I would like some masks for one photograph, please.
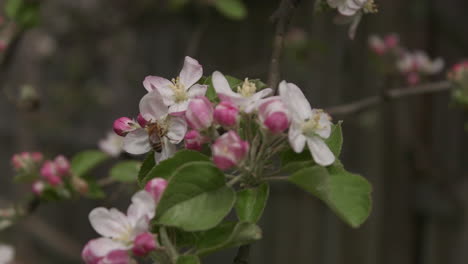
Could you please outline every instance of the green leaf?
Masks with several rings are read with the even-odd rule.
[[[227,248],[236,247],[243,245],[248,244],[254,241],[261,239],[262,235],[261,229],[256,225],[252,223],[243,222],[235,223],[229,222],[225,222],[214,228],[208,231],[202,232],[197,235],[198,239],[197,247],[196,253],[200,255],[204,255]]]
[[[5,6],[5,14],[13,20],[19,25],[24,28],[29,28],[34,26],[38,23],[39,19],[40,3],[42,1],[36,1],[14,0],[8,0]]]
[[[199,264],[201,263],[199,258],[197,257],[199,256],[191,255],[185,255],[177,258],[177,260],[176,264]]]
[[[86,174],[91,170],[109,158],[106,154],[100,151],[94,150],[87,150],[89,151],[84,151],[79,153],[74,156],[71,162],[71,170],[76,176],[81,177]]]
[[[139,172],[138,175],[138,181],[141,187],[144,187],[144,185],[142,186],[141,183],[144,182],[144,179],[146,176],[156,164],[155,165],[154,151],[153,151],[148,154],[143,162]]]
[[[293,183],[303,189],[325,202],[336,214],[348,224],[355,228],[359,226],[366,220],[370,213],[371,207],[371,187],[367,180],[358,175],[350,173],[338,166],[331,166],[327,168],[317,166],[313,166],[301,170],[293,174],[289,179]]]
[[[106,197],[106,195],[102,188],[99,185],[95,179],[90,177],[86,177],[82,178],[85,179],[88,185],[88,191],[83,195],[86,197],[92,199],[102,199]]]
[[[110,171],[110,177],[117,181],[124,182],[132,182],[137,180],[138,174],[141,167],[142,163],[137,161],[124,161],[118,163],[114,166],[112,168]]]
[[[325,142],[328,146],[335,156],[337,158],[339,158],[342,148],[343,140],[341,124],[342,124],[342,120],[335,125],[332,126],[332,129],[331,134],[329,138],[325,140]]]
[[[214,4],[216,9],[225,16],[231,19],[238,20],[244,19],[247,15],[247,10],[244,4],[241,0],[216,0]]]
[[[242,190],[238,192],[237,196],[236,207],[235,205],[236,210],[239,220],[247,222],[254,223],[258,222],[262,215],[268,199],[269,193],[269,186],[267,183],[263,183],[263,184],[255,188],[251,188]]]
[[[157,209],[157,223],[164,225],[178,227],[187,231],[198,231],[210,229],[219,224],[222,220],[231,210],[235,202],[235,193],[232,189],[227,187],[225,183],[224,173],[221,171],[210,162],[198,161],[194,162],[190,162],[176,169],[168,181],[168,185],[162,197]]]
[[[199,83],[207,86],[207,90],[205,94],[206,97],[212,102],[216,102],[218,101],[218,97],[212,83],[212,76],[207,76],[209,77],[204,76],[200,79]]]
[[[190,150],[182,150],[177,152],[174,156],[169,159],[165,160],[161,162],[150,170],[144,178],[142,182],[140,182],[140,186],[145,186],[147,182],[156,177],[160,178],[169,179],[175,170],[185,164],[192,161],[209,161],[210,159],[208,156],[204,155],[199,152]]]

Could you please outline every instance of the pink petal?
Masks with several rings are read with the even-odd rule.
[[[193,85],[201,78],[203,74],[203,70],[202,66],[198,63],[198,61],[192,58],[187,56],[188,57],[185,57],[184,65],[180,73],[180,80],[181,82],[185,87],[187,89]]]

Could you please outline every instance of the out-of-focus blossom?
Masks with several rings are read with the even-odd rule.
[[[166,188],[168,183],[165,179],[161,178],[155,178],[151,180],[145,185],[145,190],[149,193],[151,194],[155,201],[156,205],[158,204]]]
[[[189,126],[194,129],[199,130],[204,130],[208,128],[212,125],[213,121],[213,113],[214,109],[210,101],[204,96],[198,96],[200,97],[193,98],[190,102],[187,110],[185,114],[186,120]]]
[[[154,217],[156,204],[151,194],[145,191],[138,191],[132,198],[132,203],[129,207],[126,215],[116,209],[96,208],[89,214],[89,219],[92,226],[102,237],[97,239],[91,240],[85,247],[82,252],[82,257],[87,264],[102,263],[122,263],[115,260],[124,258],[128,255],[122,255],[132,248],[135,240],[140,234],[148,232],[150,224],[150,220]]]
[[[333,8],[337,9],[339,13],[345,16],[352,16],[362,10],[362,12],[367,13],[375,13],[377,10],[375,5],[374,0],[327,0],[328,5]]]
[[[463,61],[454,65],[450,70],[448,74],[448,78],[453,81],[459,82],[465,80],[463,79],[468,79],[468,60],[464,60],[466,61]]]
[[[43,156],[42,153],[38,152],[21,152],[23,153],[16,154],[12,156],[11,162],[13,166],[16,170],[31,170],[38,166],[43,160]]]
[[[112,132],[109,132],[106,137],[98,142],[98,146],[100,150],[109,155],[113,157],[117,157],[122,153],[123,149],[123,138],[120,136]]]
[[[310,151],[315,162],[320,165],[325,166],[331,165],[335,160],[334,155],[324,141],[326,139],[331,135],[331,123],[329,115],[323,111],[318,109],[312,109],[309,103],[299,87],[292,83],[288,83],[285,81],[281,81],[279,88],[279,93],[284,103],[288,106],[292,119],[292,123],[289,129],[289,141],[292,148],[296,153],[301,153],[307,142]]]
[[[289,112],[287,106],[284,104],[279,96],[274,96],[276,97],[271,97],[263,100],[260,104],[258,110],[258,116],[261,124],[265,127],[270,131],[274,133],[279,133],[285,131],[289,126],[290,121]]]
[[[252,112],[256,107],[259,100],[271,94],[273,89],[267,88],[261,90],[257,92],[257,88],[255,83],[251,82],[247,79],[245,79],[242,85],[237,87],[237,92],[234,92],[231,88],[227,80],[222,73],[217,71],[213,73],[212,78],[213,85],[217,93],[219,98],[223,101],[228,101],[233,103],[242,111],[248,113]]]
[[[40,170],[41,175],[50,185],[55,186],[61,185],[63,182],[58,170],[57,166],[54,161],[46,160]]]
[[[89,186],[87,182],[83,179],[81,177],[73,176],[72,176],[71,180],[71,184],[75,191],[76,190],[78,193],[83,194],[87,194],[89,190]]]
[[[184,65],[179,76],[171,81],[161,77],[155,76],[147,76],[144,81],[143,84],[147,91],[150,92],[154,90],[158,90],[162,98],[165,105],[169,107],[168,113],[174,115],[182,115],[187,110],[190,99],[205,95],[207,89],[206,85],[197,84],[203,74],[203,69],[197,60],[187,56],[185,58]]]
[[[397,68],[401,73],[406,75],[407,81],[411,84],[415,84],[419,83],[420,75],[427,75],[425,76],[434,75],[440,73],[443,69],[444,65],[444,61],[440,58],[434,59],[436,60],[431,60],[425,52],[421,51],[417,51],[413,53],[407,51],[397,62]]]
[[[184,118],[175,116],[168,115],[168,109],[158,91],[159,90],[153,90],[145,95],[141,100],[139,106],[141,115],[147,122],[146,127],[137,129],[128,133],[124,138],[123,149],[130,154],[143,154],[153,149],[155,150],[155,157],[157,163],[172,156],[176,152],[175,144],[180,143],[184,137],[187,130],[187,124]]]
[[[380,37],[376,35],[371,35],[368,40],[369,44],[371,50],[378,55],[382,55],[387,53],[390,51],[394,51],[396,54],[399,50],[399,36],[396,34],[389,34],[383,37],[383,39]]]
[[[223,170],[229,169],[243,161],[249,149],[249,144],[247,141],[243,141],[240,137],[236,132],[231,130],[219,137],[212,146],[213,161],[217,167]]]
[[[4,244],[0,244],[0,264],[13,264],[13,263],[15,256],[15,250],[12,246]]]
[[[32,192],[36,195],[40,196],[44,190],[46,186],[44,182],[40,180],[36,180],[32,185]]]
[[[114,121],[113,128],[114,131],[117,135],[125,137],[128,133],[140,128],[140,127],[137,122],[127,117],[120,117]]]
[[[217,123],[223,126],[228,127],[232,127],[236,125],[238,121],[239,117],[239,110],[237,106],[233,103],[229,101],[221,101],[216,107],[214,113],[214,118]]]
[[[62,155],[58,155],[54,160],[55,165],[56,163],[57,170],[60,176],[64,177],[70,174],[70,164],[67,158],[66,158]]]

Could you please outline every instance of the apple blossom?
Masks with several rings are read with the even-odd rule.
[[[322,110],[312,108],[299,87],[292,83],[287,83],[286,81],[282,81],[279,86],[279,93],[284,103],[288,106],[292,119],[292,123],[289,129],[289,141],[292,148],[296,153],[303,152],[306,142],[314,160],[318,164],[324,166],[330,165],[335,161],[335,157],[327,145],[324,141],[326,139],[331,135],[331,124],[329,115]]]
[[[432,61],[430,59],[426,53],[422,51],[417,51],[412,53],[408,52],[404,53],[401,58],[397,62],[397,69],[403,74],[407,75],[407,79],[410,84],[415,84],[419,82],[419,74],[428,75],[433,75],[439,73],[444,68],[444,62],[440,57]],[[412,74],[413,76],[409,75]]]
[[[138,123],[141,127],[145,127],[147,125],[148,121],[142,117],[144,116],[141,115],[141,113],[137,116],[137,121]]]
[[[143,154],[153,149],[155,150],[155,157],[157,163],[172,156],[176,152],[175,144],[179,143],[183,139],[187,129],[186,121],[181,117],[168,115],[168,109],[158,91],[159,90],[153,90],[145,95],[141,100],[139,106],[141,115],[147,122],[146,126],[130,132],[125,136],[123,144],[123,149],[130,154]]]
[[[156,76],[147,76],[144,81],[143,84],[147,91],[150,92],[154,90],[158,90],[162,97],[165,105],[169,107],[168,113],[174,115],[181,115],[187,110],[190,99],[205,95],[207,89],[206,85],[195,84],[199,81],[203,74],[203,69],[197,60],[187,56],[185,58],[184,65],[178,77],[170,81],[164,78]]]
[[[237,124],[239,117],[239,110],[237,106],[233,103],[229,101],[222,101],[215,107],[214,116],[215,121],[219,124],[223,126],[230,127],[234,126]]]
[[[338,9],[339,13],[345,16],[352,16],[356,14],[358,12],[362,10],[365,13],[372,13],[376,12],[376,7],[374,1],[375,0],[327,0],[327,2],[330,7]]]
[[[38,180],[33,183],[31,189],[32,187],[32,192],[36,195],[40,196],[46,187],[44,182],[40,180]]]
[[[114,132],[120,136],[124,136],[128,133],[137,129],[140,127],[135,121],[127,117],[123,117],[119,118],[114,121],[113,128]]]
[[[212,76],[212,80],[213,86],[217,93],[219,98],[223,101],[228,101],[233,103],[242,111],[248,113],[252,112],[256,107],[259,100],[271,94],[273,89],[267,88],[261,90],[257,92],[257,88],[255,83],[251,82],[246,78],[241,86],[237,87],[237,92],[234,92],[231,88],[227,80],[223,74],[217,71],[215,71]]]
[[[453,81],[458,82],[462,82],[464,78],[468,79],[468,60],[464,60],[466,61],[463,61],[454,65],[451,69],[448,74],[448,78]]]
[[[198,130],[204,130],[208,128],[212,125],[213,121],[213,107],[210,101],[204,96],[199,96],[192,99],[189,104],[188,108],[185,114],[186,121],[191,128]]]
[[[68,160],[62,155],[58,155],[54,160],[57,170],[60,176],[67,176],[70,172],[70,164]]]
[[[13,263],[15,256],[15,250],[12,246],[4,244],[0,244],[0,264],[13,264]]]
[[[42,153],[38,152],[21,152],[23,153],[16,154],[12,156],[11,162],[13,166],[16,170],[28,170],[32,169],[40,163],[42,162],[43,158],[43,157]]]
[[[54,161],[46,160],[48,161],[45,161],[40,170],[41,175],[50,185],[55,186],[62,184],[62,180],[58,169],[57,166]]]
[[[234,131],[231,130],[221,136],[216,140],[212,146],[213,161],[218,168],[225,170],[230,168],[240,163],[245,157],[248,152],[249,148],[249,144],[247,141],[243,141],[238,134]]]
[[[261,124],[273,133],[277,133],[285,131],[289,126],[290,121],[289,112],[286,105],[284,104],[279,96],[275,96],[263,100],[259,105],[258,110],[258,116]]]
[[[145,185],[145,190],[149,193],[151,194],[155,201],[156,205],[158,204],[162,196],[164,191],[166,188],[168,183],[165,179],[161,178],[155,178],[151,180]]]
[[[148,232],[150,225],[150,220],[154,217],[156,204],[151,194],[143,190],[133,195],[132,199],[132,203],[129,207],[126,215],[114,208],[109,210],[101,207],[93,209],[89,215],[89,219],[92,226],[102,237],[97,239],[92,240],[83,248],[82,256],[86,263],[90,264],[99,263],[120,263],[118,262],[106,262],[105,259],[112,260],[116,255],[115,251],[130,250],[133,246],[135,239],[142,233]],[[120,258],[122,255],[117,254]]]
[[[145,232],[145,233],[140,234],[135,238],[134,243],[132,250],[133,254],[136,256],[146,256],[149,252],[153,251],[159,247],[156,241],[156,236],[149,232]]]
[[[112,157],[117,157],[122,153],[123,149],[123,138],[120,136],[112,132],[109,132],[106,137],[106,138],[102,139],[98,142],[98,146],[100,150],[109,155]]]

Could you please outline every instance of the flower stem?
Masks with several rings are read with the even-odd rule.
[[[242,174],[237,176],[236,176],[229,181],[227,182],[227,186],[230,187],[231,187],[239,181],[241,180],[244,175]]]
[[[167,233],[166,227],[162,226],[160,228],[160,233],[163,246],[166,248],[169,255],[172,261],[172,263],[176,263],[178,257],[178,253],[174,246],[173,245]]]
[[[263,178],[264,180],[269,181],[285,181],[289,179],[289,176],[274,176],[270,177],[267,177]]]

